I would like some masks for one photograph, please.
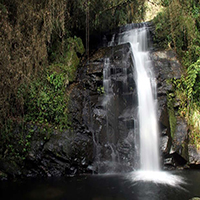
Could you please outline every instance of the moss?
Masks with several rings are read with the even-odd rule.
[[[175,114],[174,105],[174,94],[172,93],[168,93],[167,96],[167,103],[169,118],[170,129],[171,137],[173,138],[175,133],[176,127],[176,122],[177,122]]]
[[[182,144],[182,150],[181,154],[183,158],[186,158],[184,159],[188,161],[189,160],[188,151],[188,141],[184,141]]]

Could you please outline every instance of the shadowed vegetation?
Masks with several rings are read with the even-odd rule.
[[[182,76],[180,80],[173,80],[173,85],[175,90],[174,93],[176,99],[179,103],[179,114],[187,120],[188,125],[190,129],[190,141],[195,144],[199,147],[200,141],[200,94],[200,28],[200,0],[162,0],[162,3],[165,7],[164,11],[157,16],[154,20],[156,30],[155,37],[155,41],[158,48],[173,48],[177,52],[179,59],[184,67]]]

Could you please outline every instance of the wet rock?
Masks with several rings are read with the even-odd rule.
[[[182,68],[181,64],[180,64],[174,51],[172,50],[168,50],[170,51],[158,51],[152,52],[151,57],[153,61],[155,69],[154,68],[155,74],[156,74],[158,79],[162,80],[166,80],[172,78],[177,78],[175,79],[181,78]]]
[[[166,170],[172,170],[176,169],[176,167],[174,161],[172,157],[168,157],[170,158],[165,158],[163,161],[163,169]]]
[[[186,122],[182,119],[177,117],[176,129],[173,137],[169,138],[168,145],[168,150],[164,155],[164,162],[165,168],[167,168],[171,169],[171,165],[172,166],[175,168],[186,168],[190,167],[186,164],[189,164],[188,144],[189,140],[188,139],[188,130]],[[171,163],[167,162],[170,160]]]
[[[189,161],[190,165],[200,165],[200,149],[196,149],[198,148],[194,145],[190,144],[189,143],[188,147]]]
[[[21,171],[20,165],[16,162],[13,159],[12,161],[8,160],[5,158],[0,160],[0,167],[1,171],[0,172],[0,179],[5,180],[7,180],[9,178],[13,178],[21,176],[22,172]]]
[[[173,137],[170,128],[169,117],[168,113],[167,100],[167,94],[173,91],[173,87],[168,80],[173,78],[178,79],[181,77],[182,71],[182,67],[176,56],[175,52],[171,50],[167,51],[153,51],[150,55],[153,61],[154,65],[154,72],[157,80],[158,112],[159,126],[161,134],[161,150],[164,156],[164,166],[168,168],[174,167],[181,166],[185,165],[189,160],[189,155],[192,160],[191,154],[188,150],[188,142],[189,144],[188,135],[188,131],[187,124],[184,120],[179,118],[175,115],[177,119],[176,128],[175,132]],[[177,110],[179,105],[179,101],[177,99],[175,102],[174,109]]]
[[[35,138],[35,141],[32,142],[31,149],[27,158],[26,163],[26,168],[23,172],[25,176],[36,176],[40,175],[45,176],[55,176],[70,175],[84,173],[89,172],[87,169],[88,165],[90,165],[92,161],[92,155],[93,145],[92,138],[88,135],[82,135],[69,130],[61,132],[54,132],[48,141],[41,140],[40,138]]]
[[[166,94],[165,96],[159,97],[158,98],[158,119],[161,124],[166,127],[169,127],[169,119],[167,105],[167,99]]]
[[[68,111],[70,118],[70,119],[72,122],[73,123],[77,122],[78,124],[82,124],[82,115],[83,99],[83,93],[82,88],[80,88],[76,86],[74,86],[71,93],[70,92],[70,97],[68,109],[70,111]],[[74,126],[76,125],[74,124],[73,124]]]
[[[160,149],[162,153],[167,153],[168,151],[168,144],[169,138],[166,134],[165,136],[162,136],[160,140]]]
[[[82,112],[82,116],[83,122],[92,133],[94,142],[94,161],[92,168],[101,172],[106,170],[106,164],[111,169],[123,172],[129,162],[133,164],[133,158],[129,155],[133,155],[134,150],[133,146],[124,141],[128,136],[128,131],[134,127],[134,119],[133,115],[136,115],[137,98],[136,93],[136,87],[133,78],[132,64],[130,48],[130,44],[125,44],[107,48],[103,48],[100,52],[93,55],[91,59],[91,63],[87,65],[87,69],[85,75],[88,79],[92,79],[92,82],[87,81],[87,93],[84,98],[84,104]],[[103,60],[109,62],[108,77],[110,82],[108,87],[104,89],[103,80],[103,68],[107,63]],[[105,110],[105,106],[109,101],[109,109]],[[109,93],[109,95],[105,97],[105,92]],[[80,83],[84,83],[84,79],[82,79]],[[115,163],[116,169],[111,163]],[[127,168],[132,167],[129,164]],[[109,123],[105,122],[109,119]]]
[[[175,133],[172,141],[172,144],[174,151],[184,158],[184,159],[188,161],[188,132],[187,123],[181,118],[177,118],[177,121]]]
[[[89,74],[93,75],[97,74],[98,75],[103,73],[103,67],[104,63],[102,62],[92,62],[88,64],[87,67],[87,74],[88,74],[91,75]]]

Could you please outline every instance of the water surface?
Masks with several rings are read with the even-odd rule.
[[[133,182],[133,180],[129,178],[131,174],[123,174],[101,175],[88,175],[73,177],[54,178],[42,179],[31,179],[20,181],[11,182],[7,181],[0,182],[0,190],[1,200],[10,200],[8,199],[17,200],[187,200],[193,197],[200,197],[200,171],[191,171],[187,170],[189,171],[172,172],[173,175],[181,176],[185,180],[186,184],[178,184],[174,187],[168,185],[150,182],[141,181],[137,181]]]

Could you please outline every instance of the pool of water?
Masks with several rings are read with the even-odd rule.
[[[185,183],[178,183],[173,186],[168,184],[154,182],[150,181],[139,180],[134,179],[134,174],[123,174],[101,175],[87,175],[72,177],[55,178],[41,179],[30,179],[21,181],[17,181],[13,182],[7,181],[0,182],[0,200],[10,200],[8,199],[16,200],[188,200],[194,197],[200,197],[200,171],[187,171],[170,172],[172,173],[170,174],[180,177],[180,176],[184,179]]]

